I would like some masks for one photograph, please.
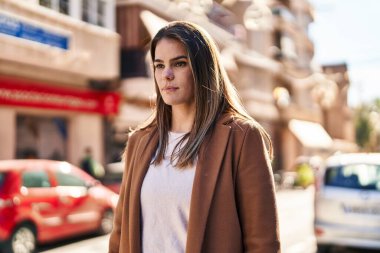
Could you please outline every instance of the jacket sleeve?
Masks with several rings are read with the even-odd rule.
[[[110,235],[109,246],[109,253],[118,253],[119,251],[120,239],[121,233],[121,229],[122,215],[124,203],[124,198],[125,192],[122,190],[125,189],[126,174],[124,170],[122,182],[120,189],[120,193],[118,202],[116,207],[113,225],[113,229]]]
[[[246,129],[238,163],[235,180],[236,179],[237,206],[242,229],[244,249],[244,253],[280,253],[280,247],[277,212],[275,194],[273,175],[269,157],[262,134],[255,126],[251,126]]]
[[[117,253],[119,252],[121,237],[121,232],[123,211],[126,206],[125,200],[126,190],[126,186],[128,179],[128,168],[130,168],[133,152],[134,135],[130,135],[129,139],[123,155],[124,164],[124,168],[122,181],[120,189],[119,197],[115,212],[114,220],[113,225],[113,229],[110,235],[109,246],[108,253]]]

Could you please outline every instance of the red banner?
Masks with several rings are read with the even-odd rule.
[[[0,77],[0,105],[9,105],[63,110],[97,113],[106,115],[111,114],[115,114],[118,112],[120,97],[118,93],[110,92],[84,90],[55,86],[22,80],[21,80]]]

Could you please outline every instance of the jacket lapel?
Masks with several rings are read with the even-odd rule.
[[[130,239],[131,253],[141,253],[141,213],[140,196],[143,180],[146,174],[150,164],[152,158],[156,150],[158,142],[158,136],[157,131],[154,130],[143,136],[137,148],[136,156],[136,160],[134,164],[135,167],[133,171],[132,180],[130,202],[130,225],[129,233]]]
[[[216,125],[212,135],[205,141],[200,150],[199,158],[196,167],[196,171],[194,180],[191,200],[189,221],[187,238],[186,253],[200,253],[202,248],[206,224],[209,210],[218,176],[222,163],[229,138],[230,132],[230,127],[225,125],[223,120],[227,117],[223,117]]]

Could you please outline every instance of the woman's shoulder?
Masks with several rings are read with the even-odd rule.
[[[257,121],[252,118],[241,115],[233,114],[229,113],[224,115],[221,118],[223,122],[223,124],[228,126],[235,132],[240,132],[244,133],[248,131],[260,132],[262,128],[262,127]]]
[[[250,145],[259,145],[263,147],[269,151],[268,157],[272,158],[273,154],[272,144],[270,136],[261,124],[251,117],[247,117],[238,115],[238,116],[231,115],[227,117],[230,119],[226,121],[228,126],[231,128],[233,137],[234,139],[239,140],[243,143],[247,143]]]
[[[128,133],[128,143],[134,143],[135,141],[140,139],[145,136],[150,134],[154,131],[153,127],[148,127],[144,128],[136,129]]]

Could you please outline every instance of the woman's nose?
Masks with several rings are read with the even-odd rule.
[[[174,74],[171,68],[167,68],[164,72],[164,78],[167,80],[172,80],[174,78]]]

